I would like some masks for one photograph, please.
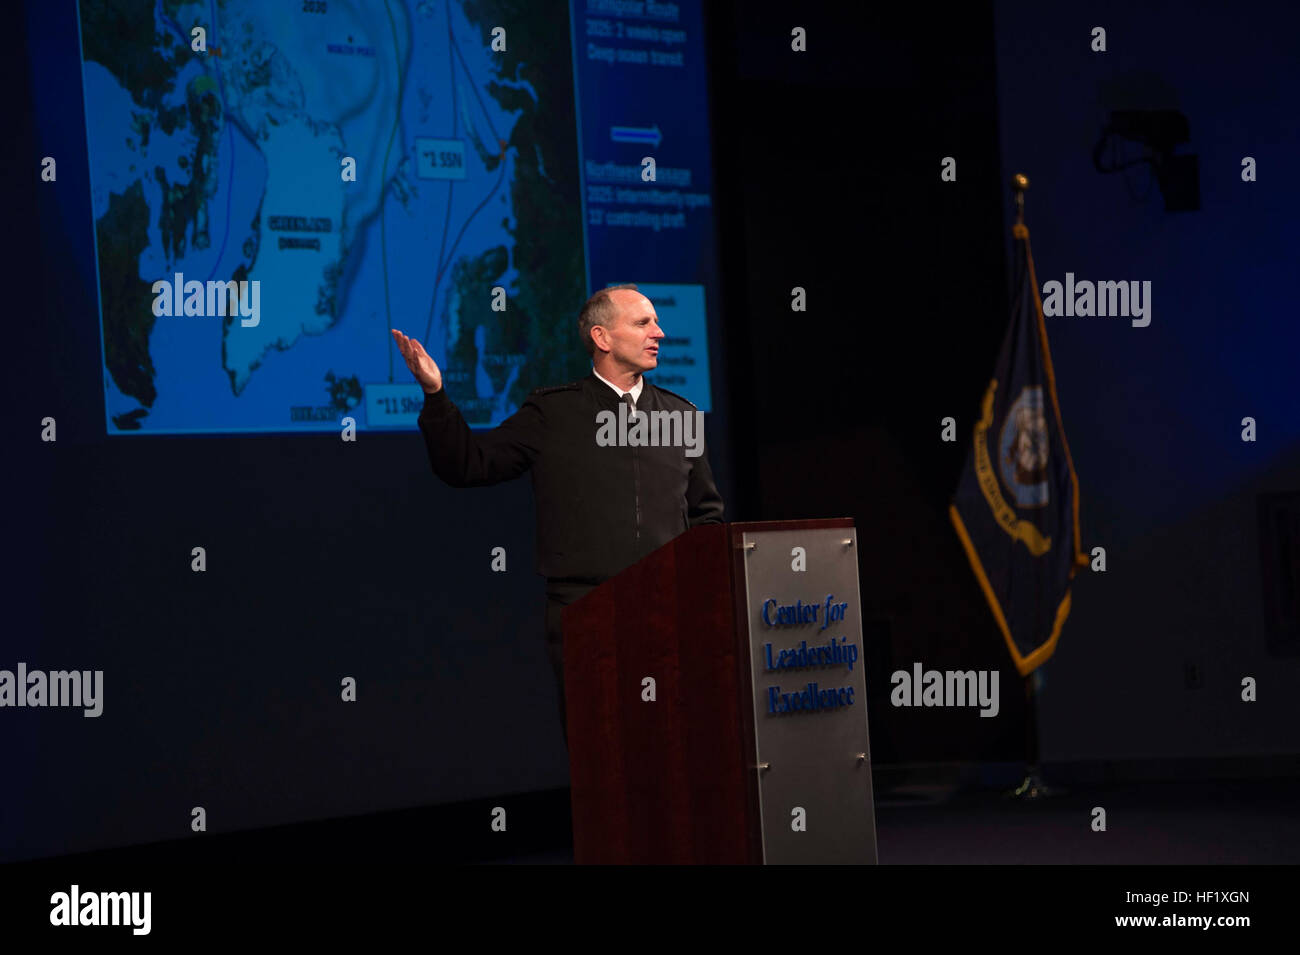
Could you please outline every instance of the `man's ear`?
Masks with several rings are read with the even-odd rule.
[[[603,325],[594,325],[591,330],[591,335],[597,350],[607,352],[612,349],[608,340],[608,331]]]

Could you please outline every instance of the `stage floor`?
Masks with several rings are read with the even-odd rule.
[[[876,814],[879,863],[896,865],[1069,864],[1300,864],[1300,779],[1213,782],[1141,783],[1076,788],[1040,801],[1020,802],[1004,799],[996,791],[964,792],[937,787],[914,787],[881,792],[877,799]],[[498,864],[572,864],[571,849],[498,860]],[[1095,806],[1106,810],[1106,832],[1094,832],[1091,826]]]

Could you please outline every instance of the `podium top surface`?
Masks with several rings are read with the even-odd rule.
[[[800,530],[830,528],[854,528],[854,519],[848,517],[834,518],[804,519],[776,521],[730,522],[727,526],[741,532],[763,532],[787,530]]]

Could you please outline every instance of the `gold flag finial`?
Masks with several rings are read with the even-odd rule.
[[[1029,187],[1029,180],[1027,176],[1021,173],[1016,173],[1011,180],[1011,185],[1015,193],[1016,219],[1016,224],[1023,225],[1024,199],[1024,193]]]

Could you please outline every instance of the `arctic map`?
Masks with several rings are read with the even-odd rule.
[[[713,254],[707,156],[697,137],[673,136],[689,162],[669,162],[668,119],[642,102],[632,111],[598,87],[613,76],[679,101],[677,86],[702,82],[704,64],[678,5],[597,0],[574,4],[520,0],[155,0],[151,3],[80,0],[79,18],[104,371],[106,426],[110,434],[337,430],[346,415],[363,428],[412,427],[424,399],[388,333],[394,327],[422,341],[443,370],[447,391],[473,427],[492,427],[514,412],[532,389],[582,377],[591,363],[576,342],[576,308],[599,283],[644,282],[668,335],[659,382],[708,407],[706,320],[712,281],[671,263],[673,254],[697,263]],[[636,179],[643,153],[660,149],[660,180]],[[581,129],[581,82],[592,85],[587,111],[600,128]],[[586,185],[614,178],[628,188]]]

